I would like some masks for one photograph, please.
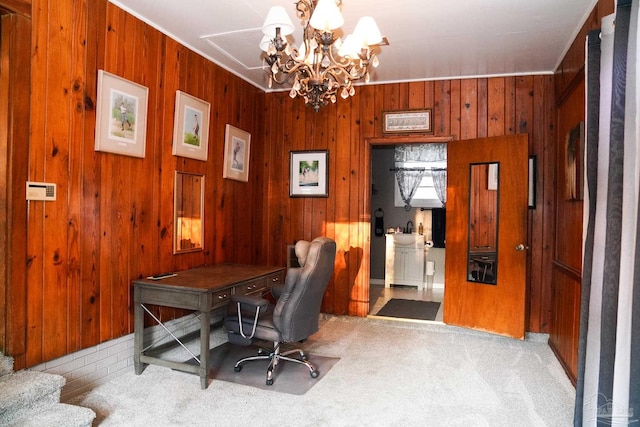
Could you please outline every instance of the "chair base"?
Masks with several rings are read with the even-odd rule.
[[[240,372],[244,363],[257,360],[271,360],[267,369],[266,382],[267,385],[273,385],[275,372],[280,360],[292,362],[305,365],[309,369],[311,378],[316,378],[320,375],[315,367],[309,362],[305,353],[300,349],[295,349],[280,353],[280,343],[276,342],[273,350],[268,352],[268,354],[261,354],[263,350],[261,348],[258,355],[246,357],[237,361],[234,367],[235,372]],[[298,353],[298,358],[289,356],[295,353]]]

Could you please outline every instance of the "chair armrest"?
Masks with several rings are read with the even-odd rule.
[[[232,295],[232,300],[235,304],[240,303],[241,310],[251,310],[260,309],[261,312],[266,310],[270,302],[262,298],[257,297],[248,295]]]
[[[232,295],[232,301],[237,305],[238,327],[240,335],[245,339],[252,339],[256,330],[260,313],[266,311],[269,305],[268,301],[264,299],[252,296],[242,295]],[[255,310],[255,314],[251,328],[251,331],[248,335],[244,330],[244,322],[242,317],[244,312],[245,315],[249,315],[249,310]]]

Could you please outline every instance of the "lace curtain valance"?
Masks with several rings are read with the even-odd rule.
[[[441,143],[430,143],[428,144],[413,144],[399,145],[395,147],[395,162],[398,163],[417,161],[424,162],[437,162],[446,161],[447,157],[447,144]]]

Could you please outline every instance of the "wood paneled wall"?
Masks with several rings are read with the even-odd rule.
[[[283,246],[298,239],[308,239],[321,234],[334,238],[338,244],[336,271],[325,297],[323,310],[331,313],[363,316],[368,314],[369,293],[370,183],[370,144],[385,143],[381,127],[382,111],[433,108],[434,136],[466,139],[528,132],[531,155],[536,155],[538,160],[537,208],[529,211],[529,313],[527,330],[538,332],[548,332],[550,316],[550,290],[553,211],[555,194],[555,114],[553,76],[523,76],[516,77],[469,79],[359,86],[354,97],[329,106],[317,113],[305,107],[300,99],[291,100],[286,93],[269,94],[266,99],[264,143],[266,147],[263,191],[267,200],[261,226],[270,239],[264,241],[262,251],[271,262],[284,262]],[[329,149],[329,197],[325,199],[289,199],[289,150]]]
[[[10,347],[24,350],[25,336],[24,320],[26,311],[25,267],[26,261],[26,240],[25,236],[27,204],[24,195],[27,172],[29,141],[29,89],[31,20],[22,15],[13,13],[0,16],[0,195],[0,348]]]
[[[600,28],[601,18],[614,12],[614,0],[600,0],[586,21],[555,74],[556,97],[558,116],[557,137],[558,143],[556,149],[557,154],[556,211],[551,284],[552,300],[552,311],[550,337],[550,344],[572,380],[576,380],[577,371],[582,269],[582,258],[583,204],[582,200],[567,200],[565,188],[566,176],[565,170],[566,140],[569,131],[585,120],[584,46],[587,33],[594,28]]]
[[[131,280],[163,271],[177,270],[215,262],[256,262],[260,258],[253,231],[263,214],[259,183],[263,148],[258,137],[251,146],[250,183],[222,179],[225,123],[229,123],[256,136],[263,134],[262,108],[265,94],[104,0],[78,1],[33,0],[32,22],[31,136],[28,157],[28,180],[57,183],[57,200],[53,202],[29,202],[26,231],[27,253],[26,283],[12,285],[14,290],[26,289],[26,297],[21,301],[25,313],[12,321],[15,339],[7,338],[9,353],[16,357],[16,369],[49,360],[132,332]],[[145,159],[94,151],[94,140],[97,73],[100,68],[150,88]],[[205,174],[205,251],[172,255],[174,170]],[[211,103],[208,162],[172,156],[175,93],[178,89]],[[168,309],[156,310],[162,319],[180,314]]]
[[[31,9],[26,0],[0,0],[0,5],[18,5],[31,24],[31,133],[28,145],[28,171],[23,171],[29,180],[56,182],[58,191],[57,202],[30,202],[23,210],[26,226],[21,234],[26,270],[10,283],[7,293],[15,304],[6,337],[7,352],[15,357],[16,369],[46,361],[132,332],[131,280],[154,273],[217,262],[257,262],[286,266],[286,244],[324,234],[336,239],[339,249],[335,273],[325,296],[324,312],[365,316],[368,311],[370,212],[369,205],[371,144],[385,143],[380,122],[383,110],[433,108],[435,137],[462,139],[520,133],[529,134],[529,152],[538,159],[537,207],[529,212],[529,252],[528,331],[549,332],[556,195],[556,111],[553,75],[420,82],[359,86],[353,99],[341,100],[317,113],[283,93],[265,94],[104,0],[33,0]],[[94,151],[97,69],[102,69],[149,87],[149,109],[145,159],[141,159]],[[173,175],[175,170],[205,174],[205,251],[172,255],[173,214]],[[212,103],[208,162],[171,156],[175,91],[181,90]],[[289,198],[289,150],[329,149],[329,198]],[[249,183],[222,179],[224,128],[226,122],[252,133]],[[181,313],[156,309],[158,316],[168,319]]]

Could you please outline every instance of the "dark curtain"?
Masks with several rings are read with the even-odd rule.
[[[640,97],[637,85],[638,27],[638,0],[618,0],[615,15],[603,19],[601,31],[590,33],[587,40],[586,88],[586,128],[584,210],[584,241],[578,371],[574,425],[579,426],[590,425],[640,425],[640,226],[640,158],[638,109]]]

